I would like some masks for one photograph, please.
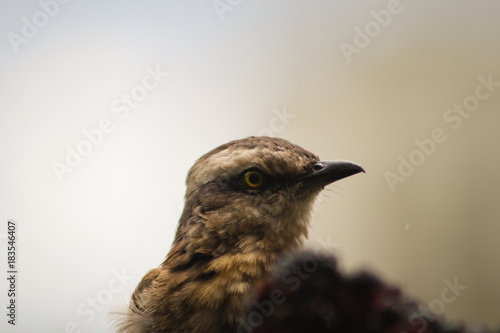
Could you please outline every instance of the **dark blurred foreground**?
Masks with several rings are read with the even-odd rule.
[[[313,252],[303,252],[284,262],[276,275],[265,283],[244,324],[238,328],[238,332],[269,333],[336,332],[369,333],[453,333],[466,332],[483,333],[498,332],[481,325],[452,324],[404,296],[399,289],[388,285],[370,273],[363,272],[350,276],[343,275],[338,271],[336,259],[332,256]]]

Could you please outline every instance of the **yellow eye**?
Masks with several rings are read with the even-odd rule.
[[[250,170],[252,171],[247,171],[244,175],[244,180],[246,184],[247,185],[252,188],[258,188],[262,186],[264,182],[264,178],[262,174],[258,171],[254,170]]]

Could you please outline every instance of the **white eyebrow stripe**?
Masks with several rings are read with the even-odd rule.
[[[252,164],[259,165],[258,161],[261,160],[263,149],[256,148],[252,149],[240,149],[236,150],[228,148],[209,157],[201,163],[197,163],[192,169],[187,179],[186,183],[189,187],[188,192],[190,188],[195,189],[219,177],[230,177],[242,172]]]
[[[190,171],[186,180],[187,190],[186,194],[188,195],[203,185],[218,178],[227,179],[235,176],[247,169],[253,167],[258,167],[264,172],[272,174],[287,168],[298,171],[310,162],[310,158],[304,155],[299,154],[286,150],[272,150],[267,147],[245,148],[239,148],[230,147],[196,162]]]

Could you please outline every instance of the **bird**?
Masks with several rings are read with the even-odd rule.
[[[318,156],[305,149],[282,138],[259,136],[253,136],[224,143],[200,157],[188,171],[183,209],[171,248],[161,265],[147,272],[133,292],[128,308],[118,321],[118,333],[176,333],[187,332],[210,333],[229,333],[243,331],[247,313],[262,281],[271,274],[278,259],[299,249],[307,236],[314,202],[320,192],[329,184],[352,175],[365,171],[359,164],[342,160],[320,160]]]

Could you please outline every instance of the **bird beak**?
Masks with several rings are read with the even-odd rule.
[[[321,186],[325,186],[339,180],[361,172],[365,173],[365,170],[359,165],[349,161],[320,161],[313,165],[310,171],[305,174],[294,181],[300,181],[309,186],[313,186],[317,185]]]

